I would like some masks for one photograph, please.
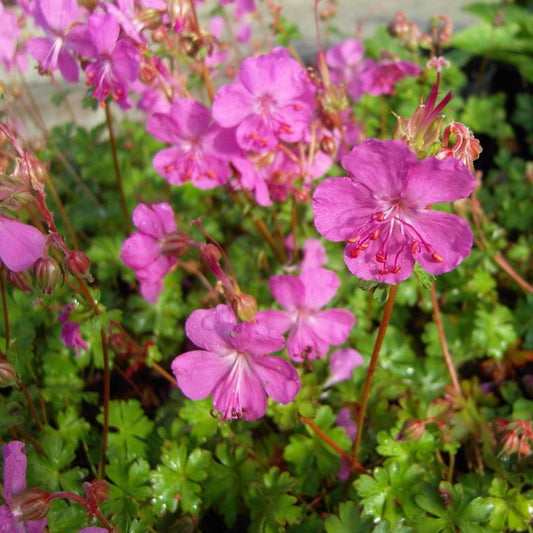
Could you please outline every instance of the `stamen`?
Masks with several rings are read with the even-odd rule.
[[[379,212],[375,214],[375,220],[378,222],[383,222],[385,218],[385,213],[381,212]]]
[[[391,273],[394,274],[398,273],[401,269],[401,266],[399,265],[394,266],[391,270]]]
[[[385,275],[389,273],[388,269],[387,268],[383,268],[379,270],[379,274],[381,275]]]
[[[347,240],[348,243],[354,243],[358,242],[361,238],[361,235],[357,235],[348,239]]]
[[[381,231],[380,230],[376,230],[370,237],[371,240],[377,240],[379,237],[381,233]]]
[[[414,241],[411,246],[411,252],[412,254],[419,253],[420,251],[420,245],[418,241]]]
[[[369,248],[369,246],[370,246],[368,242],[366,242],[359,245],[359,249],[363,251]]]
[[[431,256],[432,260],[435,262],[439,263],[444,262],[444,258],[442,256],[435,252],[433,252]]]
[[[360,253],[360,249],[358,248],[352,248],[354,249],[350,250],[349,254],[351,258],[356,258],[358,257]]]
[[[376,254],[376,260],[377,262],[385,264],[386,262],[386,257],[383,253],[379,252],[377,253]]]

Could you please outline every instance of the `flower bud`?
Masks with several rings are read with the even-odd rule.
[[[95,481],[83,483],[83,489],[86,497],[89,502],[96,507],[102,502],[107,500],[109,496],[109,492],[110,488],[108,483],[103,480],[93,480]]]
[[[409,441],[413,441],[418,440],[422,437],[425,431],[425,422],[413,419],[409,419],[404,422],[401,433],[401,440]]]
[[[48,256],[37,259],[33,267],[33,272],[43,291],[50,294],[56,286],[63,281],[63,275],[60,265],[52,258]]]
[[[7,269],[7,279],[8,283],[14,287],[24,291],[30,291],[32,288],[32,278],[29,271],[13,272]]]
[[[85,253],[80,251],[74,250],[68,253],[65,259],[65,269],[74,275],[79,277],[90,278],[92,281],[92,277],[89,270],[91,264],[90,260]]]
[[[236,294],[232,302],[231,301],[231,306],[237,317],[241,320],[247,322],[253,321],[257,313],[258,309],[256,300],[253,296],[246,294]]]
[[[19,521],[40,520],[46,517],[49,510],[51,501],[49,492],[36,487],[25,490],[21,495],[12,496],[13,502],[12,507]]]
[[[14,367],[10,362],[5,359],[1,358],[0,361],[0,388],[16,386],[18,379],[17,373]]]
[[[162,22],[162,16],[160,11],[156,9],[152,8],[146,8],[136,15],[135,20],[141,25],[143,29],[150,29],[154,30],[160,26]]]

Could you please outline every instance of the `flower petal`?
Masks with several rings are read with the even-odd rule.
[[[313,329],[315,335],[330,345],[337,345],[346,341],[355,323],[355,317],[350,311],[343,309],[328,309],[315,314],[312,319]]]
[[[331,300],[336,294],[340,284],[340,281],[336,273],[330,270],[322,268],[315,268],[302,271],[299,277],[305,288],[305,298],[304,307],[308,310],[318,310]]]
[[[136,269],[145,268],[152,263],[157,260],[161,252],[161,247],[153,237],[140,233],[134,233],[123,242],[120,258],[129,268]]]
[[[267,356],[255,358],[253,369],[258,376],[268,396],[280,403],[285,404],[293,401],[300,389],[301,385],[297,371],[289,362],[279,357],[272,357]]]
[[[11,272],[20,272],[25,270],[32,266],[43,254],[45,242],[45,237],[38,229],[32,226],[15,221],[4,216],[0,215],[0,258]]]
[[[12,497],[20,494],[24,491],[26,484],[26,473],[27,461],[25,451],[25,444],[20,441],[12,441],[7,444],[3,445],[2,448],[4,459],[4,497],[7,504],[11,505],[13,501]]]
[[[289,311],[303,308],[305,303],[305,287],[301,279],[297,276],[283,275],[277,275],[270,278],[269,282],[269,286],[272,293],[277,302],[283,307]]]
[[[185,324],[186,333],[189,339],[196,345],[209,351],[218,352],[222,350],[227,352],[231,349],[228,344],[228,338],[235,327],[237,323],[237,318],[229,306],[225,305],[219,305],[212,309],[197,309],[189,316]]]

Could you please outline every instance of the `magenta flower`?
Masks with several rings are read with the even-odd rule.
[[[261,311],[255,316],[258,322],[278,331],[282,334],[290,330],[287,345],[288,353],[293,360],[300,362],[306,359],[320,358],[324,356],[331,345],[337,345],[346,341],[355,322],[355,318],[351,312],[343,309],[330,309],[319,311],[323,306],[333,298],[336,293],[340,283],[337,275],[332,271],[321,268],[311,268],[301,272],[299,276],[283,275],[272,276],[269,282],[270,289],[275,299],[286,310],[267,310]]]
[[[344,84],[346,91],[357,103],[364,91],[361,75],[365,71],[376,64],[372,59],[364,59],[364,49],[363,45],[359,40],[353,39],[348,39],[331,47],[326,53],[326,62],[330,70],[330,77],[332,82],[337,85]]]
[[[171,107],[169,114],[157,113],[153,114],[148,121],[147,130],[157,139],[168,143],[174,146],[162,150],[155,155],[153,163],[156,170],[170,183],[176,185],[181,185],[189,181],[199,189],[210,189],[223,184],[228,180],[232,172],[229,166],[230,157],[238,151],[233,130],[225,129],[211,122],[211,115],[209,109],[202,104],[192,99],[182,99],[175,102]]]
[[[361,75],[361,81],[363,88],[363,92],[376,96],[383,94],[392,94],[394,89],[395,84],[406,76],[417,76],[421,70],[418,65],[405,61],[397,61],[384,60],[375,63],[365,70]]]
[[[301,386],[296,370],[285,360],[279,357],[266,355],[283,349],[284,337],[259,324],[247,322],[239,323],[233,311],[226,305],[219,305],[213,309],[202,309],[194,311],[186,321],[185,330],[190,340],[202,349],[187,352],[175,358],[172,364],[172,370],[183,393],[192,400],[199,400],[212,395],[214,407],[224,419],[235,419],[254,420],[264,415],[268,396],[283,404],[293,401]]]
[[[164,253],[164,246],[165,238],[177,230],[174,214],[170,205],[166,203],[160,203],[149,207],[144,204],[138,204],[133,213],[133,221],[139,231],[127,238],[122,244],[121,259],[129,267],[136,271],[136,276],[140,283],[140,289],[142,297],[152,303],[156,303],[159,295],[163,288],[163,279],[175,263],[176,259]]]
[[[354,368],[363,364],[363,358],[359,352],[351,348],[340,348],[332,352],[329,360],[330,376],[324,384],[324,387],[328,387],[334,384],[350,379],[352,375]]]
[[[127,40],[120,36],[120,25],[117,19],[111,14],[97,13],[89,16],[87,34],[89,40],[84,54],[95,59],[84,68],[88,82],[93,88],[93,96],[102,104],[110,95],[123,110],[131,107],[129,96],[129,84],[136,80],[140,62],[140,56],[136,48]]]
[[[279,49],[269,54],[247,58],[243,61],[239,70],[237,82],[221,87],[216,94],[213,106],[213,116],[216,122],[226,128],[237,127],[237,142],[242,149],[257,152],[271,151],[281,140],[288,142],[296,142],[302,139],[312,117],[314,106],[314,87],[309,81],[305,69],[296,61],[290,57],[285,49]]]
[[[9,72],[16,67],[21,71],[25,71],[27,67],[27,63],[25,55],[19,51],[19,39],[21,36],[21,31],[19,26],[17,17],[14,12],[4,7],[3,3],[0,2],[0,19],[2,22],[2,30],[0,33],[0,65],[4,65]]]
[[[18,222],[0,214],[0,259],[11,272],[21,272],[31,267],[43,255],[46,238],[37,228],[32,226]]]
[[[427,209],[431,204],[452,201],[466,197],[474,190],[475,178],[461,162],[451,159],[441,161],[433,157],[420,161],[401,141],[382,141],[370,139],[353,149],[341,162],[351,176],[325,179],[316,189],[313,199],[315,226],[320,234],[330,241],[347,241],[344,258],[349,270],[359,278],[387,283],[397,283],[409,277],[416,261],[429,273],[437,275],[454,269],[470,252],[473,242],[473,235],[466,221],[455,215]]]
[[[30,39],[27,44],[28,50],[39,63],[39,73],[53,74],[58,68],[64,79],[70,82],[79,82],[79,70],[77,61],[72,52],[76,47],[78,43],[84,40],[84,27],[79,25],[85,18],[83,12],[79,7],[76,0],[35,0],[32,4],[32,13],[35,19],[35,23],[45,30],[47,36]]]
[[[46,518],[39,520],[20,520],[20,512],[17,506],[16,497],[23,493],[26,488],[26,475],[27,459],[25,453],[25,443],[18,441],[13,441],[2,446],[4,459],[3,482],[3,488],[5,504],[0,506],[0,533],[40,533],[45,529],[47,522]]]
[[[61,340],[66,347],[73,348],[77,356],[79,355],[80,348],[84,350],[88,350],[88,344],[82,339],[79,323],[69,320],[69,315],[74,307],[73,304],[66,305],[57,320],[62,324],[60,336],[61,336]]]

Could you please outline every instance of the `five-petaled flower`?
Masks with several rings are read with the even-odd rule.
[[[219,305],[213,309],[200,309],[193,312],[186,321],[185,328],[187,335],[192,342],[202,349],[187,352],[175,358],[172,364],[172,370],[183,393],[192,400],[199,400],[212,395],[214,408],[225,419],[235,419],[254,420],[263,416],[266,409],[267,394],[276,401],[285,404],[290,402],[294,399],[300,388],[298,373],[290,363],[280,357],[267,355],[282,349],[285,343],[282,336],[260,324],[247,322],[239,323],[232,309],[226,305]]]
[[[454,159],[441,160],[431,157],[421,161],[401,142],[370,139],[355,148],[343,158],[342,163],[351,176],[325,179],[316,189],[313,199],[315,225],[319,233],[330,241],[347,241],[344,258],[350,272],[363,279],[395,284],[408,278],[416,261],[428,272],[435,275],[453,270],[470,253],[473,242],[473,235],[466,221],[452,214],[428,209],[431,204],[453,201],[466,197],[474,190],[475,180],[464,164]]]

